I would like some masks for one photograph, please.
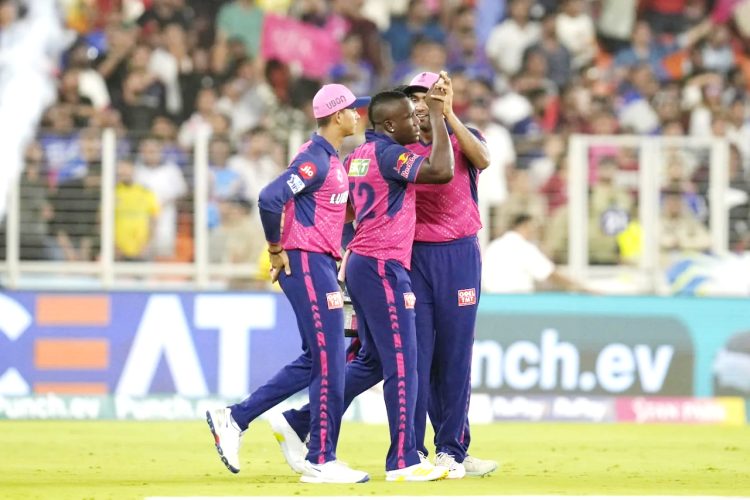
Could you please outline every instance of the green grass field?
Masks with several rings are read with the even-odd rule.
[[[1,421],[0,426],[0,499],[139,499],[149,496],[355,495],[750,495],[750,427],[547,424],[498,424],[473,427],[472,452],[479,457],[499,459],[502,468],[491,477],[423,484],[384,483],[383,463],[387,444],[387,427],[344,423],[338,455],[352,466],[371,472],[371,482],[357,485],[303,485],[287,467],[265,421],[254,424],[243,438],[241,474],[231,475],[220,462],[205,422],[117,422]]]

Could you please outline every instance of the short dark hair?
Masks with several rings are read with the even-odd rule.
[[[331,123],[332,117],[336,114],[334,113],[330,115],[329,115],[319,118],[316,119],[317,127],[320,128],[327,126]]]
[[[395,102],[408,98],[406,94],[400,91],[391,90],[387,90],[379,93],[372,97],[372,99],[368,108],[368,118],[372,126],[382,123],[383,119],[381,115],[382,113],[381,109]]]
[[[511,225],[511,229],[515,229],[524,224],[525,224],[533,219],[528,213],[522,213],[515,216],[512,221]]]

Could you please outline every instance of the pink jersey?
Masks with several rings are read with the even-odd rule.
[[[416,191],[414,183],[425,158],[411,152],[385,135],[368,130],[366,134],[366,142],[354,150],[345,161],[349,176],[350,201],[355,211],[356,221],[355,235],[347,248],[357,254],[383,260],[396,260],[406,268],[410,269],[411,253],[416,221],[415,206]]]
[[[320,136],[315,133],[311,140],[304,144],[285,172],[261,191],[259,204],[268,242],[280,242],[285,251],[295,249],[328,254],[337,259],[341,258],[340,249],[348,195],[348,186],[346,172],[333,146]],[[283,228],[279,239],[278,228],[282,224]],[[283,211],[283,224],[279,223]]]
[[[448,184],[417,185],[415,242],[445,242],[475,235],[482,226],[478,206],[478,180],[479,170],[474,167],[463,153],[454,134],[450,135],[455,160],[454,177]],[[406,147],[421,156],[430,157],[432,145],[419,142]],[[485,141],[478,131],[470,129],[480,140]]]

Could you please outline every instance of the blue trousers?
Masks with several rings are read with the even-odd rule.
[[[346,282],[358,320],[358,332],[362,345],[358,355],[346,368],[346,378],[344,400],[345,408],[358,394],[384,379],[384,396],[390,428],[390,445],[386,458],[386,470],[395,470],[419,463],[414,432],[414,410],[417,396],[416,345],[414,299],[408,274],[402,265],[394,261],[384,261],[351,253],[346,270]],[[285,416],[300,437],[304,439],[307,422],[307,409],[286,411]]]
[[[413,247],[411,277],[416,299],[416,320],[419,388],[415,417],[416,438],[420,450],[426,455],[427,451],[424,445],[427,412],[435,430],[434,442],[437,453],[445,452],[454,456],[461,463],[466,455],[470,440],[467,415],[471,388],[471,365],[475,326],[481,286],[481,256],[476,236],[443,243],[415,243]]]
[[[306,387],[309,387],[310,413],[309,420],[310,438],[307,459],[313,463],[323,463],[336,459],[336,449],[344,407],[345,346],[342,301],[335,300],[340,296],[335,259],[328,255],[297,250],[287,251],[290,261],[291,275],[280,274],[280,284],[295,313],[302,342],[303,353],[295,360],[283,368],[264,385],[259,388],[243,401],[231,407],[232,416],[243,431],[251,422],[265,412]]]
[[[437,452],[446,452],[453,455],[461,463],[465,457],[470,443],[470,430],[467,416],[470,393],[471,356],[481,280],[481,257],[477,239],[471,237],[440,244],[416,243],[413,248],[411,278],[416,297],[416,325],[418,353],[418,393],[415,411],[415,433],[417,449],[428,456],[424,442],[426,427],[426,416],[428,412],[435,432],[435,444]],[[344,404],[347,409],[355,397],[383,380],[378,370],[379,358],[366,348],[360,319],[360,335],[363,345],[358,356],[346,368]],[[303,441],[310,431],[310,411],[307,405],[297,410],[289,410],[283,414]],[[471,297],[472,288],[476,294],[473,301]]]

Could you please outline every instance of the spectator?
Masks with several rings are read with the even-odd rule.
[[[174,122],[169,117],[161,115],[155,118],[152,124],[150,135],[160,140],[162,144],[162,154],[164,163],[172,163],[177,165],[184,170],[190,166],[190,157],[177,141],[177,130]]]
[[[556,84],[558,89],[565,87],[571,78],[572,63],[571,62],[571,54],[567,48],[558,40],[556,20],[557,18],[554,14],[548,13],[543,18],[541,24],[541,32],[540,41],[529,49],[542,53],[546,59],[547,74],[550,79]]]
[[[158,33],[170,24],[179,24],[184,30],[189,27],[192,17],[192,10],[185,7],[183,0],[152,0],[151,6],[144,11],[137,21],[143,32],[147,36],[154,33]]]
[[[513,220],[508,230],[499,238],[491,242],[484,255],[482,283],[484,293],[533,293],[537,282],[548,282],[567,291],[586,292],[586,288],[557,269],[555,265],[533,242],[537,238],[538,228],[533,217],[527,214],[518,214]]]
[[[467,118],[470,125],[481,131],[486,141],[490,156],[490,164],[479,177],[479,188],[478,192],[480,207],[488,210],[492,218],[497,218],[496,212],[508,196],[508,177],[512,175],[516,157],[512,137],[506,128],[492,121],[490,111],[490,103],[483,99],[472,101],[468,109]],[[485,218],[485,226],[492,228],[495,224]]]
[[[341,61],[336,64],[331,68],[330,75],[331,80],[336,83],[340,83],[346,86],[356,95],[370,95],[374,89],[375,83],[375,78],[374,69],[370,63],[363,59],[363,54],[361,37],[354,32],[350,32],[341,40],[342,57]]]
[[[500,205],[497,224],[493,229],[494,234],[502,234],[510,228],[514,220],[521,214],[527,214],[533,218],[535,223],[541,227],[544,223],[547,212],[547,207],[546,200],[533,188],[530,175],[528,171],[515,169],[510,176],[510,185],[509,194],[505,201]]]
[[[591,16],[585,12],[583,0],[565,0],[561,12],[557,15],[556,24],[556,31],[558,39],[570,52],[573,58],[573,68],[577,69],[588,66],[592,62],[597,50],[594,25]]]
[[[53,215],[52,207],[48,198],[47,184],[43,176],[43,151],[39,142],[34,142],[27,148],[25,168],[20,184],[19,192],[20,208],[20,260],[45,260],[53,258],[52,251],[55,242],[49,242],[49,223]]]
[[[404,62],[409,58],[411,47],[415,39],[420,38],[428,39],[443,45],[445,41],[445,32],[426,6],[424,0],[410,0],[405,17],[393,19],[389,28],[383,35],[384,40],[388,42],[390,46],[392,60],[397,64]]]
[[[345,21],[347,27],[345,31],[340,34],[339,39],[343,38],[344,34],[348,32],[352,32],[358,34],[361,39],[363,50],[363,58],[367,62],[374,68],[375,73],[380,79],[384,79],[385,63],[383,57],[385,48],[383,47],[382,38],[375,23],[365,17],[362,13],[364,0],[332,0],[332,9],[335,14]]]
[[[118,260],[129,261],[142,261],[149,260],[152,240],[155,233],[157,218],[159,214],[159,205],[154,193],[147,188],[134,182],[135,174],[135,167],[130,161],[120,160],[117,166],[117,184],[115,190],[114,232],[115,236],[115,255]]]
[[[712,30],[705,45],[702,50],[702,55],[703,65],[706,70],[725,75],[735,66],[735,59],[734,52],[730,44],[731,39],[728,27],[725,25],[719,25]]]
[[[254,57],[260,56],[260,43],[264,16],[264,12],[256,5],[254,0],[232,0],[221,7],[216,20],[217,32],[217,45],[222,51],[226,51],[229,40],[233,38],[241,40],[248,54]]]
[[[610,53],[617,53],[627,47],[635,25],[638,2],[638,0],[602,0],[600,14],[597,23],[597,28],[599,36],[599,41],[604,49]]]
[[[79,42],[72,47],[68,53],[68,68],[78,71],[78,91],[79,95],[89,100],[96,110],[101,110],[106,108],[110,105],[111,101],[108,89],[105,81],[101,74],[93,68],[93,58],[89,55],[97,52],[85,42]]]
[[[50,200],[52,205],[54,215],[50,225],[50,229],[57,245],[60,249],[62,258],[67,261],[92,261],[97,254],[99,246],[99,213],[101,182],[101,164],[92,164],[84,176],[71,178],[60,183]]]
[[[169,258],[174,255],[177,226],[177,201],[187,194],[187,186],[182,172],[177,165],[164,162],[162,144],[156,137],[146,137],[141,143],[139,149],[139,159],[136,165],[135,178],[135,183],[140,184],[154,193],[160,206],[160,210],[153,239],[155,256],[162,258]]]
[[[240,145],[240,153],[229,159],[229,167],[241,176],[244,188],[243,197],[253,202],[257,202],[260,190],[279,175],[281,167],[273,158],[273,139],[269,131],[262,127],[256,127],[243,135]]]
[[[633,210],[633,202],[631,194],[617,185],[616,180],[619,165],[617,159],[613,157],[602,157],[598,164],[596,179],[591,189],[589,204],[588,235],[589,243],[589,259],[591,264],[598,265],[613,265],[619,262],[617,235],[624,231],[632,218]]]
[[[231,144],[228,137],[218,135],[212,137],[209,146],[209,170],[210,174],[209,209],[208,223],[210,228],[217,226],[220,220],[219,203],[220,201],[240,196],[244,188],[242,178],[239,173],[229,168],[228,163],[231,153]]]
[[[468,78],[490,81],[494,78],[494,70],[484,52],[484,45],[479,43],[474,28],[476,21],[475,9],[465,5],[456,9],[452,17],[451,28],[448,36],[447,67],[449,72],[463,72]]]
[[[539,41],[541,36],[541,29],[538,23],[530,20],[529,15],[532,4],[530,0],[511,0],[510,7],[510,17],[494,28],[490,35],[485,48],[486,54],[497,70],[507,77],[514,75],[521,69],[523,55],[525,50]]]
[[[152,52],[148,65],[149,72],[156,76],[165,88],[165,109],[172,116],[181,116],[183,107],[183,95],[180,83],[180,74],[192,72],[192,60],[188,52],[189,47],[184,28],[179,23],[170,23],[163,29],[160,46]]]
[[[227,264],[257,264],[267,247],[262,227],[257,221],[257,217],[252,215],[254,203],[240,197],[235,197],[223,200],[219,204],[221,215],[221,224],[211,232],[209,243],[209,257],[211,262]],[[262,288],[264,284],[257,279],[248,277],[234,278],[229,281],[229,288],[234,289]]]
[[[194,146],[196,138],[200,130],[203,129],[213,132],[211,125],[211,119],[216,114],[217,106],[217,98],[216,91],[212,88],[203,88],[198,93],[195,106],[196,110],[187,121],[184,122],[180,128],[178,136],[178,142],[184,148],[189,150]]]
[[[78,70],[74,69],[69,69],[62,74],[58,94],[58,103],[67,107],[72,115],[75,127],[79,128],[88,127],[90,118],[94,115],[95,110],[90,99],[80,94],[80,74]]]
[[[703,252],[709,250],[711,243],[711,238],[708,229],[694,216],[690,212],[684,204],[684,193],[679,190],[666,190],[662,193],[663,199],[663,207],[660,221],[659,236],[660,247],[662,255],[662,261],[666,262],[672,253],[691,251]]]

